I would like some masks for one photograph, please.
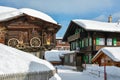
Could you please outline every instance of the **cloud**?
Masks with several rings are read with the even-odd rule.
[[[93,20],[104,21],[106,21],[108,19],[107,16],[103,15],[101,15],[95,18],[93,18]]]
[[[4,0],[4,2],[8,2],[9,4],[13,4],[14,2],[15,6],[20,7],[28,7],[44,11],[49,12],[57,13],[72,14],[77,13],[75,14],[80,14],[94,11],[99,10],[103,10],[103,9],[111,7],[113,4],[112,5],[112,0],[23,0],[25,1],[21,0]]]
[[[112,16],[114,21],[116,21],[120,20],[120,12],[116,12],[118,13],[114,13]]]
[[[107,15],[103,14],[105,15],[100,15],[94,18],[93,19],[93,20],[104,21],[108,21],[108,19],[109,15]],[[112,16],[112,21],[114,22],[118,22],[116,21],[120,20],[120,12],[118,12],[111,14]]]

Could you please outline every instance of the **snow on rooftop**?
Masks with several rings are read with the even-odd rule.
[[[3,13],[0,14],[0,21],[4,21],[9,20],[13,18],[18,16],[22,16],[24,14],[22,13],[17,10],[14,11]]]
[[[60,58],[59,52],[57,51],[46,51],[45,54],[45,59],[48,61],[61,61]]]
[[[76,19],[71,21],[73,21],[73,22],[77,24],[83,28],[87,30],[91,30],[102,31],[115,32],[120,32],[120,25],[116,24],[118,23],[112,23],[104,22],[89,20]]]
[[[0,6],[0,11],[1,9],[0,14],[0,21],[3,21],[8,20],[17,16],[20,16],[25,14],[31,16],[41,19],[45,21],[50,22],[56,24],[57,24],[57,22],[49,16],[46,14],[40,11],[34,10],[35,9],[24,8],[18,9],[7,7]]]
[[[7,7],[3,6],[0,6],[0,14],[3,13],[9,12],[17,10],[16,8]]]
[[[6,74],[15,73],[30,72],[44,71],[55,70],[55,68],[48,62],[44,60],[40,59],[29,53],[24,52],[8,46],[1,44],[0,45],[0,74]]]
[[[56,37],[56,39],[63,39],[63,37]]]
[[[51,17],[44,13],[43,12],[32,9],[27,8],[18,9],[21,11],[19,12],[23,12],[23,13],[37,18],[50,22],[57,24],[57,22],[51,18]]]
[[[60,56],[63,56],[63,54],[71,53],[73,51],[65,50],[53,50],[49,51],[46,51],[45,54],[45,59],[48,61],[61,61]]]
[[[110,57],[113,61],[120,62],[120,47],[105,47],[101,49],[97,52],[97,54],[92,58],[94,59],[101,51],[105,53],[103,54],[105,54]]]

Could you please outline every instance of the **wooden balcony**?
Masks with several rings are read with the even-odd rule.
[[[68,38],[68,42],[70,42],[76,40],[80,38],[80,33],[72,35],[69,37]]]
[[[104,47],[120,47],[120,46],[114,46],[110,45],[112,46],[102,45],[96,45],[98,46],[94,46],[94,50],[98,51],[99,50]]]

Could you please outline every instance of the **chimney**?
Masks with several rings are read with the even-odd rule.
[[[112,23],[112,17],[111,14],[108,18],[108,23]]]

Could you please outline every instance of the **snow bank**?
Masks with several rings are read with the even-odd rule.
[[[48,62],[44,60],[42,60],[29,53],[24,52],[8,46],[1,44],[0,45],[0,74],[5,74],[16,73],[29,72],[44,71],[55,70],[55,68]]]
[[[48,80],[61,80],[61,78],[57,75],[59,74],[53,74],[55,75]]]
[[[110,80],[119,80],[120,78],[120,68],[119,67],[111,66],[106,66],[107,79]],[[85,72],[89,73],[90,75],[90,73],[98,77],[104,78],[104,66],[98,67],[100,66],[94,66],[96,65],[88,67],[87,68]]]

